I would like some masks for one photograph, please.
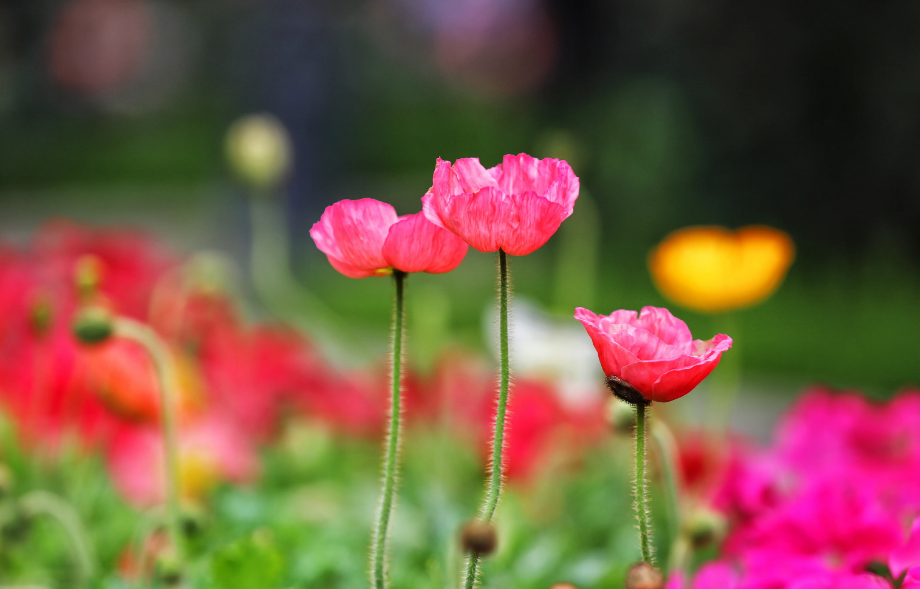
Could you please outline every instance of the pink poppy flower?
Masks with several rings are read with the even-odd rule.
[[[889,568],[893,576],[897,578],[906,570],[914,568],[917,573],[920,573],[920,517],[913,522],[908,540],[901,546],[891,552],[888,560]]]
[[[476,157],[459,159],[451,168],[451,162],[438,159],[433,178],[433,186],[423,198],[423,212],[430,221],[458,235],[471,246],[482,252],[491,252],[500,249],[511,255],[527,255],[542,246],[571,214],[579,192],[579,180],[566,161],[549,158],[539,160],[523,153],[516,156],[506,155],[502,164],[489,169],[484,168]]]
[[[392,205],[367,198],[358,200],[342,200],[328,207],[310,232],[318,248],[326,254],[332,266],[347,277],[358,278],[390,274],[395,269],[404,272],[444,273],[453,270],[465,257],[467,245],[450,232],[429,222],[422,213],[399,217]]]
[[[675,317],[666,309],[647,306],[639,312],[628,310],[618,310],[608,316],[597,315],[585,308],[577,308],[574,317],[583,324],[595,346],[609,386],[617,396],[631,403],[668,402],[685,395],[698,385],[718,364],[722,353],[731,347],[732,339],[722,333],[707,341],[693,340],[690,330],[683,321]]]
[[[901,589],[920,589],[920,566],[916,566],[909,569],[901,585]]]

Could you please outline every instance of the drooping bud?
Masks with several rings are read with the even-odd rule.
[[[96,344],[104,342],[112,335],[114,328],[114,319],[111,313],[103,307],[97,306],[90,306],[81,310],[75,315],[72,326],[73,333],[80,342],[87,344]]]
[[[256,114],[246,116],[236,121],[228,131],[225,142],[226,155],[231,168],[238,178],[258,192],[263,192],[277,186],[288,173],[291,163],[291,142],[287,131],[278,119],[268,114]]]
[[[460,532],[461,545],[464,551],[483,556],[491,554],[495,549],[497,545],[497,535],[495,529],[491,524],[477,520],[473,520],[464,525]]]
[[[700,549],[720,541],[724,537],[727,527],[727,523],[725,518],[721,513],[702,507],[694,510],[687,519],[684,525],[684,530],[694,549]]]
[[[102,280],[104,264],[97,256],[86,254],[77,259],[74,268],[74,283],[77,290],[78,298],[84,301],[89,301],[97,291]]]
[[[607,420],[614,432],[621,435],[632,436],[635,429],[636,419],[634,407],[616,397],[610,397],[606,407],[606,414]]]
[[[664,578],[660,570],[646,562],[640,562],[630,567],[626,576],[625,589],[662,589],[664,586]]]

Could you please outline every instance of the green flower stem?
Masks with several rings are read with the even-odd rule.
[[[391,401],[389,430],[387,436],[383,486],[378,517],[373,532],[371,554],[371,566],[372,586],[376,589],[386,588],[387,532],[394,499],[398,475],[398,459],[400,440],[401,403],[402,343],[404,332],[404,285],[406,273],[397,270],[393,273],[396,290],[396,298],[393,321],[393,341],[391,379]]]
[[[646,475],[646,440],[647,418],[647,405],[638,402],[635,406],[636,412],[636,435],[635,439],[636,457],[635,506],[639,527],[639,537],[642,559],[649,564],[654,564],[650,544],[650,517],[648,503]]]
[[[38,490],[27,494],[21,498],[20,505],[29,517],[33,517],[40,514],[48,515],[59,523],[67,535],[72,546],[74,556],[80,569],[81,578],[84,584],[89,582],[95,573],[93,548],[88,535],[76,511],[65,501],[59,497],[47,491]]]
[[[158,377],[162,415],[161,420],[166,468],[166,496],[167,526],[171,542],[179,568],[181,569],[184,561],[184,544],[181,530],[179,457],[177,429],[177,386],[172,359],[168,347],[149,326],[128,318],[118,317],[115,322],[115,335],[135,342],[142,346],[151,357]]]
[[[680,515],[678,501],[678,491],[676,479],[676,444],[673,434],[667,426],[659,420],[651,428],[651,435],[660,459],[665,485],[665,492],[667,499],[666,507],[668,524],[668,541],[671,548],[669,552],[669,563],[668,572],[673,571],[675,567],[679,566],[679,560],[676,555],[680,552],[677,545],[680,540]]]
[[[488,523],[492,519],[500,497],[503,475],[503,462],[502,455],[510,377],[508,324],[510,289],[510,276],[506,253],[500,248],[498,254],[499,276],[499,303],[500,369],[500,387],[492,446],[491,473],[484,505],[481,511],[481,519]],[[474,589],[478,580],[480,555],[470,553],[468,557],[464,583],[465,589]]]

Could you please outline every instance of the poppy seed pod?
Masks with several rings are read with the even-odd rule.
[[[497,543],[497,537],[496,532],[493,526],[487,523],[477,520],[466,523],[460,532],[461,545],[464,551],[483,556],[490,554],[495,550]]]
[[[79,341],[86,344],[99,344],[109,339],[113,333],[114,327],[114,320],[111,313],[105,308],[97,306],[93,306],[82,309],[78,312],[74,318],[72,325],[72,329],[74,334]]]

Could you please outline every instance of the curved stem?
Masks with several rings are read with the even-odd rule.
[[[639,539],[643,562],[653,564],[650,542],[650,529],[646,474],[646,440],[647,418],[647,406],[642,403],[635,404],[636,412],[636,435],[635,439],[636,457],[635,506],[639,527]]]
[[[371,553],[371,564],[372,586],[376,589],[382,589],[386,586],[387,532],[394,498],[398,475],[398,460],[400,440],[402,353],[402,341],[404,333],[404,284],[406,273],[397,270],[393,272],[396,290],[396,298],[393,321],[393,348],[392,353],[390,422],[386,442],[386,452],[384,466],[384,478],[379,511],[373,534]]]
[[[670,548],[668,573],[672,571],[680,564],[678,545],[680,539],[680,515],[678,501],[678,491],[676,479],[676,442],[670,429],[658,419],[651,428],[652,439],[655,444],[661,463],[665,486],[665,494],[667,498],[666,508],[668,525],[668,539]]]
[[[171,355],[166,345],[149,326],[128,318],[118,317],[115,323],[115,335],[135,342],[142,346],[151,357],[158,377],[162,413],[161,420],[165,459],[167,527],[172,545],[180,570],[183,564],[184,550],[183,539],[181,531],[179,458],[177,424],[177,385]]]
[[[94,574],[95,569],[92,545],[76,511],[64,500],[49,492],[38,490],[25,495],[20,501],[22,508],[31,516],[45,514],[51,517],[59,523],[67,535],[73,547],[73,552],[81,572],[81,576],[84,582],[88,582]]]
[[[510,290],[510,276],[506,253],[499,248],[498,254],[499,276],[499,327],[500,349],[500,383],[494,434],[492,444],[491,472],[485,502],[481,512],[481,518],[486,522],[490,522],[496,509],[501,492],[503,473],[503,461],[502,456],[510,377],[508,322]],[[464,583],[465,589],[474,589],[478,580],[478,567],[481,556],[470,553],[468,557]]]

